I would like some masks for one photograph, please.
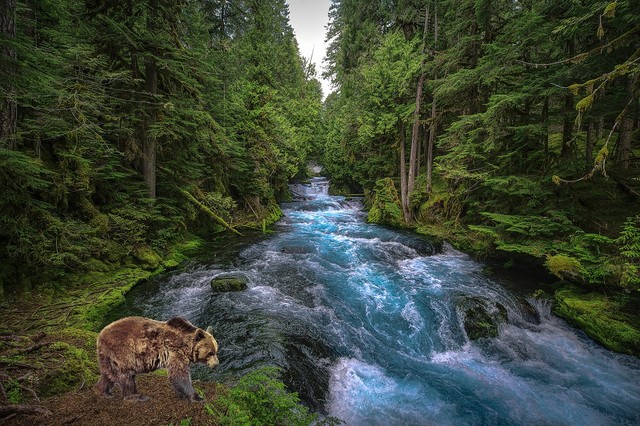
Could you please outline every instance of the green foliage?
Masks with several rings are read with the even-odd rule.
[[[62,2],[17,2],[16,40],[1,37],[0,99],[2,106],[11,92],[20,111],[14,135],[0,135],[0,240],[1,280],[19,289],[31,281],[47,281],[79,269],[99,269],[136,260],[155,268],[166,251],[186,234],[218,232],[224,228],[195,205],[183,202],[182,191],[192,193],[215,215],[232,225],[246,222],[246,217],[273,220],[272,205],[287,195],[289,179],[306,174],[306,164],[313,152],[317,152],[321,97],[320,85],[299,52],[289,24],[286,5],[282,0],[261,2],[243,1],[233,5],[239,14],[228,14],[229,5],[223,2],[157,0],[152,11],[149,2],[140,1],[100,3],[69,0]],[[142,174],[147,158],[143,151],[151,136],[156,142],[156,199],[151,201]],[[16,50],[17,62],[5,57],[6,45]],[[151,63],[157,71],[157,84],[148,80]]]
[[[7,400],[11,404],[20,404],[23,400],[22,391],[20,385],[17,381],[13,380],[9,380],[4,384]]]
[[[223,414],[216,420],[223,425],[277,425],[281,424],[292,425],[304,425],[319,424],[317,415],[310,413],[308,409],[301,404],[297,394],[288,392],[283,383],[279,379],[280,370],[274,367],[265,367],[244,375],[237,384],[226,393],[219,396],[211,411]]]
[[[367,222],[374,223],[387,224],[395,226],[400,226],[403,222],[403,217],[398,194],[393,181],[391,178],[385,178],[377,181],[373,191],[371,205],[367,218]]]
[[[620,245],[620,254],[632,261],[640,261],[640,215],[636,215],[635,217],[631,217],[627,219],[623,226],[619,237],[616,242]]]
[[[48,372],[42,381],[39,385],[38,394],[45,397],[61,394],[77,388],[84,383],[92,383],[96,381],[98,377],[95,371],[95,361],[93,360],[94,354],[89,355],[84,349],[76,347],[64,342],[56,342],[52,347],[52,349],[59,352],[60,358],[60,362]]]
[[[482,212],[482,215],[490,219],[496,223],[496,229],[503,232],[508,235],[515,237],[519,235],[530,237],[548,237],[571,230],[571,223],[563,213],[550,211],[543,216],[508,215],[496,213]]]

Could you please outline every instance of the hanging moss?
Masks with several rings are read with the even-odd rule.
[[[576,109],[579,113],[583,113],[591,107],[593,103],[593,94],[589,94],[589,95],[579,101],[576,105]]]
[[[613,2],[609,3],[605,8],[603,12],[603,16],[609,18],[613,18],[615,15],[616,8],[617,4],[617,0]]]

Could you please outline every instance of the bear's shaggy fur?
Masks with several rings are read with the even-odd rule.
[[[114,384],[120,385],[124,399],[136,401],[147,401],[148,397],[138,394],[135,381],[135,374],[150,372],[160,368],[166,368],[171,385],[179,396],[194,401],[202,400],[195,392],[191,380],[189,367],[191,363],[203,363],[212,368],[218,365],[218,344],[210,333],[194,326],[184,318],[178,317],[163,322],[141,317],[127,317],[107,325],[100,333],[97,340],[97,352],[101,376],[95,388],[100,396],[111,398]]]

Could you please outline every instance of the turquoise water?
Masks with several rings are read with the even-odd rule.
[[[142,314],[163,320],[181,314],[200,326],[212,325],[220,347],[220,367],[212,373],[200,368],[193,374],[225,382],[261,365],[283,366],[285,382],[312,408],[344,420],[347,424],[460,425],[478,424],[577,425],[640,424],[640,361],[636,358],[615,354],[602,348],[563,321],[551,315],[548,303],[527,299],[484,276],[483,265],[448,247],[436,254],[429,242],[409,234],[365,223],[360,203],[326,195],[327,181],[317,178],[310,183],[292,188],[301,200],[282,206],[285,214],[275,234],[239,249],[229,247],[231,262],[196,264],[189,271],[176,273],[136,291],[119,314]],[[464,329],[464,314],[459,301],[471,297],[506,310],[507,320],[499,326],[499,337],[469,341]],[[249,289],[238,293],[212,293],[208,283],[214,276],[231,273],[249,278]]]

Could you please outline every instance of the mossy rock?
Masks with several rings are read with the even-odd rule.
[[[640,357],[640,325],[637,320],[627,313],[624,304],[614,297],[608,297],[600,293],[583,291],[573,286],[567,286],[555,292],[555,302],[553,312],[584,331],[590,337],[609,349],[618,352],[633,355]]]
[[[148,265],[150,268],[154,269],[161,265],[162,259],[155,251],[148,246],[142,245],[143,246],[138,246],[133,250],[132,254],[135,259],[144,265]]]
[[[213,291],[220,292],[242,291],[247,289],[248,280],[246,277],[239,275],[224,275],[222,276],[217,276],[211,280],[211,287]]]
[[[462,296],[456,302],[456,309],[463,320],[463,326],[467,335],[470,340],[475,340],[487,338],[496,338],[499,334],[499,325],[507,322],[507,312],[503,305],[499,303],[491,301],[487,299],[467,296]]]

